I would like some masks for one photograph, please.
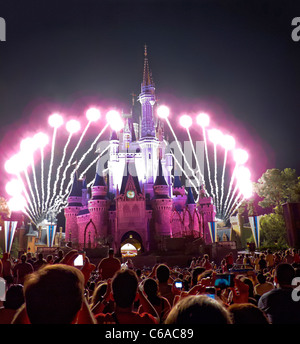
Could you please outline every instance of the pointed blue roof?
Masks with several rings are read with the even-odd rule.
[[[187,197],[187,204],[195,204],[195,202],[194,197],[192,192],[191,187],[187,187],[188,194]]]
[[[80,184],[78,180],[77,170],[74,174],[74,176],[72,188],[71,193],[70,191],[69,197],[71,196],[80,197],[82,196],[82,192]]]
[[[159,160],[158,173],[154,184],[155,186],[158,185],[168,185],[163,174],[161,160],[160,158]]]
[[[129,170],[129,162],[126,162],[125,164],[122,181],[120,192],[120,194],[124,194],[129,176],[130,174],[133,180],[134,184],[134,185],[138,194],[142,193],[141,192],[141,190],[137,174],[135,163],[133,163],[132,162],[131,167]],[[133,172],[131,175],[130,170]]]
[[[175,175],[174,178],[174,188],[181,188],[182,186],[181,180],[180,180],[179,176]]]
[[[113,130],[111,136],[110,140],[118,140],[118,138],[117,134],[115,130]]]
[[[103,176],[101,176],[97,173],[96,172],[95,180],[93,186],[106,186],[106,184]]]

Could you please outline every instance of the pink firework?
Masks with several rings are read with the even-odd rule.
[[[86,118],[91,122],[95,122],[99,120],[101,116],[101,113],[99,109],[94,107],[89,108],[86,112]]]
[[[246,163],[249,157],[248,153],[245,150],[241,149],[237,149],[233,151],[233,157],[234,161],[238,164],[242,164]]]
[[[55,128],[59,128],[63,123],[63,117],[59,114],[57,113],[53,113],[55,114],[50,115],[48,120],[48,124],[52,127]]]
[[[80,127],[80,122],[74,119],[69,120],[66,124],[66,130],[71,134],[73,134],[79,131],[81,126]]]
[[[106,119],[112,130],[116,131],[120,131],[124,127],[124,123],[121,116],[119,112],[115,110],[109,110],[106,115]]]
[[[202,112],[198,114],[196,118],[197,124],[204,128],[205,127],[209,126],[210,120],[209,116],[208,115],[208,114]]]
[[[161,119],[165,119],[169,117],[170,111],[168,107],[164,105],[162,105],[157,108],[157,113],[158,117],[163,118]]]
[[[191,126],[193,122],[191,117],[190,116],[185,114],[180,117],[179,122],[182,127],[186,129],[189,129]]]

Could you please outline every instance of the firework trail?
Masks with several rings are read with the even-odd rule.
[[[204,177],[201,171],[198,159],[194,146],[190,132],[188,128],[187,127],[187,131],[189,138],[192,149],[192,151],[194,155],[196,162],[198,171],[201,179],[200,184],[201,186],[201,181],[205,187],[205,185],[205,182]],[[206,189],[207,188],[205,188],[205,192],[208,196],[209,195]],[[198,191],[198,195],[197,202],[199,198],[199,193]]]
[[[233,184],[236,174],[237,167],[238,165],[236,164],[233,172],[231,178],[228,191],[226,199],[224,204],[224,208],[226,211],[227,207],[228,199],[229,199]]]
[[[166,118],[166,121],[170,129],[177,144],[178,148],[184,159],[184,161],[186,165],[191,172],[193,177],[194,177],[198,184],[199,185],[200,185],[200,181],[199,180],[195,174],[192,168],[189,164],[185,156],[184,152],[183,152],[180,144],[174,131],[168,118]]]
[[[16,175],[20,183],[21,183],[22,189],[24,193],[25,197],[27,201],[27,205],[24,207],[26,207],[29,214],[29,218],[34,222],[35,222],[35,216],[33,215],[34,213],[34,208],[28,193],[22,178],[20,174],[21,173],[17,173]]]
[[[242,197],[242,198],[238,204],[236,206],[232,212],[231,210],[235,204],[241,196],[241,194],[240,192],[236,199],[228,214],[226,218],[227,219],[239,208],[244,201],[245,199],[245,197]]]
[[[229,212],[231,208],[230,208],[232,205],[231,206],[234,196],[236,193],[238,189],[238,185],[236,185],[231,195],[231,197],[228,203],[226,208],[225,209],[224,213],[225,215]],[[236,203],[236,200],[235,201]]]
[[[110,147],[110,145],[108,145],[100,154],[100,155],[95,158],[87,167],[81,174],[79,178],[83,178],[86,173],[99,159]]]
[[[64,147],[63,154],[60,164],[57,169],[56,178],[53,188],[53,195],[50,201],[49,206],[51,206],[54,198],[56,195],[57,183],[58,185],[60,171],[63,165],[65,160],[66,154],[67,149],[70,142],[73,134],[71,132]]]
[[[42,147],[40,148],[41,158],[41,185],[42,201],[42,213],[44,213],[45,209],[45,205],[44,200],[45,202],[45,197],[44,180],[44,148]]]
[[[81,158],[72,172],[70,176],[70,180],[65,193],[63,196],[64,199],[67,195],[68,195],[70,187],[71,187],[73,182],[73,178],[75,173],[78,169],[88,154],[92,150],[94,146],[100,138],[110,124],[107,123],[92,143],[90,147]]]
[[[217,214],[219,209],[219,203],[218,190],[219,186],[218,188],[217,171],[217,146],[214,142],[214,178],[216,194],[216,208]]]
[[[193,187],[197,194],[199,193],[199,191],[195,185],[186,173],[179,162],[176,158],[173,152],[170,151],[170,153],[174,159],[174,160],[177,164],[180,169],[184,174],[185,176],[189,181],[192,187]]]
[[[208,172],[208,177],[211,190],[211,193],[214,200],[215,198],[214,190],[211,178],[211,174],[210,167],[209,158],[208,154],[207,141],[205,129],[203,126],[203,135],[205,150],[206,159]]]
[[[223,206],[224,206],[223,202],[224,192],[225,174],[226,165],[227,161],[228,151],[229,150],[225,149],[224,156],[223,168],[222,173],[221,185],[221,189],[220,206],[220,211],[221,215],[223,211]]]
[[[65,179],[66,179],[67,173],[68,168],[71,166],[73,158],[77,151],[88,129],[91,123],[91,121],[89,121],[83,132],[80,137],[78,142],[71,155],[67,164],[67,165],[64,170],[63,173],[62,181],[61,182],[59,196],[62,196],[63,192],[63,187]]]
[[[33,175],[34,185],[37,197],[38,207],[40,213],[41,207],[40,198],[39,194],[39,190],[38,188],[36,175],[34,161],[33,154],[31,157],[31,166]]]
[[[51,155],[49,169],[47,183],[47,197],[45,203],[45,208],[47,208],[50,196],[51,190],[50,188],[52,171],[53,165],[54,156],[55,146],[56,141],[57,127],[55,127],[53,131],[52,146],[51,151]]]

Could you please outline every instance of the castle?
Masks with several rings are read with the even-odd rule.
[[[64,210],[65,218],[65,240],[71,242],[74,247],[81,248],[85,247],[94,248],[101,244],[106,244],[118,250],[126,243],[130,242],[140,252],[150,252],[158,248],[165,238],[180,238],[185,237],[202,238],[206,244],[211,242],[209,231],[208,222],[215,220],[215,208],[211,197],[206,197],[204,190],[199,187],[199,196],[196,204],[191,187],[184,187],[178,176],[171,176],[174,169],[172,155],[166,152],[166,141],[164,137],[164,127],[162,122],[153,115],[156,104],[155,88],[149,66],[147,50],[145,45],[143,79],[141,86],[141,92],[138,97],[140,114],[134,102],[130,115],[125,116],[125,125],[118,135],[116,131],[111,132],[107,166],[105,170],[98,160],[94,182],[92,186],[90,196],[85,179],[80,180],[75,173],[72,189],[68,198],[68,204]],[[101,148],[99,144],[95,153],[101,155]]]

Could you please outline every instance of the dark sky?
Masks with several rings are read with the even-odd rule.
[[[50,112],[62,109],[74,109],[95,100],[123,107],[130,106],[130,92],[139,93],[142,76],[144,42],[148,45],[149,58],[158,98],[171,106],[173,122],[181,111],[206,111],[210,113],[213,123],[235,135],[241,147],[249,150],[251,167],[255,178],[259,178],[266,168],[295,168],[300,173],[299,145],[300,111],[300,42],[293,42],[291,20],[300,15],[300,8],[296,1],[188,1],[148,1],[62,0],[58,1],[0,0],[0,16],[6,20],[7,32],[7,42],[0,42],[0,110],[1,168],[14,146],[18,147],[21,132],[41,124]]]

